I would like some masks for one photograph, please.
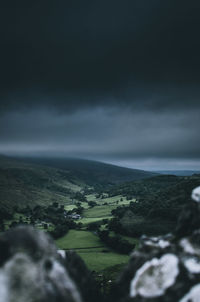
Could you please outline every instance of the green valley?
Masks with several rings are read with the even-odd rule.
[[[142,234],[153,235],[158,235],[170,232],[175,228],[177,216],[181,210],[189,202],[191,190],[199,184],[200,175],[185,176],[163,175],[153,175],[147,172],[143,174],[144,179],[141,179],[142,171],[136,176],[136,170],[133,170],[132,181],[123,181],[131,176],[132,171],[110,165],[86,161],[72,161],[70,165],[68,161],[58,161],[54,159],[51,163],[37,159],[25,160],[14,159],[0,156],[0,229],[3,231],[21,224],[30,224],[41,230],[48,232],[55,238],[58,249],[67,250],[75,250],[85,262],[89,269],[113,277],[128,261],[130,252],[137,247],[139,238]],[[112,177],[116,171],[116,177]]]

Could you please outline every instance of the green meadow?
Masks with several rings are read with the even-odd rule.
[[[56,241],[57,244],[60,249],[74,249],[85,248],[98,247],[102,247],[103,245],[99,239],[99,237],[95,235],[91,232],[82,230],[70,230],[66,235]]]
[[[109,250],[108,249],[105,253],[104,250],[95,250],[89,249],[91,250],[82,250],[76,251],[85,262],[87,266],[90,270],[99,272],[114,266],[118,264],[122,264],[124,265],[128,263],[129,257],[129,256],[116,253]]]
[[[56,241],[56,243],[59,249],[70,250],[75,250],[85,262],[87,266],[90,270],[101,271],[110,267],[114,266],[118,264],[125,264],[129,261],[129,256],[116,253],[107,248],[99,239],[96,235],[91,232],[87,231],[77,230],[70,230],[66,235]]]

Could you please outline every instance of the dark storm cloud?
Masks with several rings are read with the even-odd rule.
[[[102,109],[84,110],[77,111],[68,115],[55,113],[54,111],[32,111],[20,113],[10,113],[0,119],[1,139],[1,152],[28,153],[36,152],[40,155],[46,151],[49,155],[68,156],[73,156],[113,161],[131,161],[131,159],[153,158],[162,159],[187,158],[199,161],[200,152],[199,133],[197,126],[199,122],[199,112],[192,110],[188,115],[188,111],[153,113],[145,112],[135,113],[131,111],[119,109],[106,108]]]
[[[185,94],[192,94],[192,101],[200,97],[196,87],[200,79],[199,71],[200,63],[200,42],[198,38],[200,25],[199,12],[200,6],[199,1],[164,1],[156,0],[96,1],[92,0],[80,1],[43,1],[37,0],[35,1],[5,1],[1,3],[2,23],[4,29],[4,35],[1,39],[1,68],[2,78],[1,83],[2,109],[27,104],[47,104],[51,103],[70,108],[83,105],[115,103],[122,102],[133,103],[137,100],[150,102],[155,94],[160,99],[169,94],[169,101],[181,102]]]
[[[76,0],[70,1],[58,0],[12,1],[3,1],[0,6],[2,36],[0,40],[1,47],[0,116],[0,152],[24,154],[31,153],[75,156],[103,160],[111,162],[144,167],[144,163],[150,167],[156,166],[155,158],[166,167],[170,162],[191,167],[199,165],[200,150],[199,133],[200,98],[200,41],[199,37],[200,25],[200,1],[170,0],[165,1],[155,0],[127,0],[123,1],[111,0]]]

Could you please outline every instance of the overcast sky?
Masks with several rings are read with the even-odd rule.
[[[7,0],[0,3],[1,47],[0,66],[1,70],[0,93],[0,153],[15,155],[67,156],[99,160],[135,168],[150,169],[200,169],[200,141],[199,136],[200,124],[200,4],[199,0],[168,0],[164,1],[156,0],[68,0],[48,0],[20,1]]]

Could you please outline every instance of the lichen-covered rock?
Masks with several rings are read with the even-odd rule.
[[[191,197],[194,201],[199,203],[200,201],[200,186],[196,188],[192,191]]]
[[[192,191],[191,198],[192,199],[184,209],[180,215],[175,232],[175,236],[182,238],[190,235],[195,231],[200,229],[200,186],[199,186]]]
[[[196,285],[190,289],[189,293],[188,293],[179,301],[182,302],[199,302],[200,300],[200,284]]]
[[[141,248],[146,251],[160,250],[165,250],[165,251],[171,246],[171,242],[173,238],[173,236],[172,234],[168,234],[164,236],[152,237],[148,237],[145,235],[142,236],[140,240],[140,248]]]
[[[71,302],[81,302],[82,300],[76,285],[68,273],[50,237],[42,232],[37,231],[30,227],[19,227],[6,233],[0,238],[0,302],[62,302],[66,301]]]
[[[130,297],[135,297],[139,294],[140,296],[149,298],[161,296],[165,294],[166,289],[173,285],[177,276],[179,272],[178,263],[179,261],[176,255],[170,254],[166,254],[159,259],[155,258],[147,262],[139,269],[138,269],[135,276],[131,282],[130,289]]]
[[[200,259],[194,256],[192,257],[188,257],[184,260],[184,264],[185,266],[189,273],[190,272],[192,274],[200,274]]]
[[[113,301],[128,302],[128,301],[135,302],[200,302],[200,204],[198,198],[199,186],[197,190],[193,190],[192,195],[192,200],[188,206],[184,209],[179,218],[177,227],[174,233],[161,237],[152,237],[142,236],[140,242],[139,249],[133,252],[128,265],[121,275],[114,288],[112,298]]]

